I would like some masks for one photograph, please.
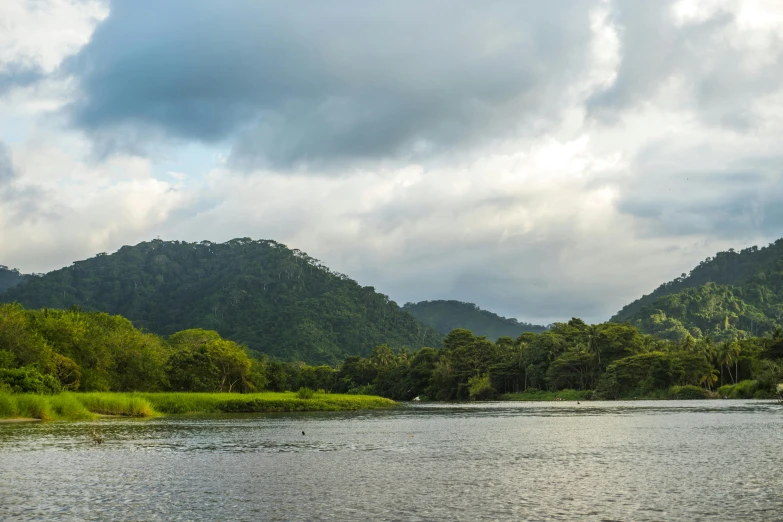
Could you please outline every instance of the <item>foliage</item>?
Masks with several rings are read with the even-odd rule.
[[[54,376],[42,374],[33,367],[25,367],[14,369],[0,369],[0,390],[9,392],[20,393],[50,394],[59,393],[62,389],[60,383]]]
[[[468,379],[468,383],[469,397],[474,400],[484,400],[491,399],[495,394],[489,374],[482,375],[477,375]]]
[[[31,308],[69,308],[75,304],[84,309],[123,315],[138,327],[166,336],[182,330],[196,328],[218,331],[222,337],[282,360],[335,364],[349,355],[368,355],[373,347],[385,343],[396,349],[440,345],[441,335],[406,313],[386,296],[331,270],[299,250],[293,250],[273,241],[243,238],[220,244],[205,241],[200,243],[152,241],[124,247],[112,255],[102,254],[39,277],[30,278],[24,283],[3,293],[0,298],[8,302],[16,301]],[[99,368],[96,375],[88,371],[82,376],[92,390],[106,368]]]
[[[379,397],[316,393],[309,399],[301,399],[294,393],[256,393],[252,394],[204,393],[122,393],[104,392],[82,393],[65,393],[54,396],[27,394],[12,394],[0,392],[0,418],[32,418],[44,420],[85,420],[94,418],[94,414],[139,417],[153,417],[161,414],[238,413],[310,411],[346,411],[395,407],[394,401]]]
[[[515,338],[526,332],[540,333],[546,331],[547,327],[520,322],[513,318],[506,318],[480,308],[475,304],[452,300],[434,300],[415,303],[406,303],[402,308],[426,325],[430,326],[445,335],[455,329],[460,328],[471,330],[474,334],[485,337],[493,341],[503,337]]]
[[[0,264],[0,294],[7,290],[16,286],[24,282],[29,276],[21,274],[17,269],[10,269],[6,266]]]
[[[772,394],[777,383],[783,380],[782,364],[766,357],[768,344],[776,341],[768,338],[756,338],[733,342],[717,343],[708,338],[696,339],[690,337],[680,342],[661,340],[641,333],[631,325],[614,323],[588,325],[577,318],[564,323],[554,323],[549,331],[538,334],[526,333],[513,340],[504,337],[494,343],[465,329],[455,329],[446,336],[442,350],[424,348],[416,352],[401,351],[396,353],[385,346],[378,346],[370,358],[348,357],[339,369],[337,386],[341,391],[366,390],[398,400],[409,400],[417,396],[435,400],[487,399],[499,394],[506,400],[571,400],[635,398],[704,398],[714,395],[714,388],[723,380],[733,382],[751,378],[758,379],[760,390]]]
[[[683,386],[673,386],[669,389],[668,398],[679,400],[696,400],[709,398],[709,394],[707,390],[698,386],[687,385]]]
[[[652,293],[624,307],[612,320],[618,322],[629,322],[644,332],[668,340],[681,340],[688,336],[699,338],[709,337],[718,341],[731,341],[770,335],[783,325],[783,238],[765,248],[752,247],[736,252],[732,249],[705,260],[689,273],[662,285]]]
[[[150,417],[158,414],[148,400],[135,394],[129,394],[105,392],[94,392],[92,393],[83,393],[75,395],[85,408],[91,412],[103,415],[141,417]]]
[[[315,392],[311,389],[306,387],[301,387],[297,392],[297,398],[302,399],[309,399],[313,398]]]
[[[759,390],[758,381],[754,380],[744,380],[732,385],[725,385],[719,388],[717,392],[720,397],[724,397],[732,399],[752,399]]]
[[[630,324],[607,323],[590,325],[579,319],[553,324],[549,330],[538,334],[527,332],[514,339],[503,337],[493,342],[466,329],[455,329],[445,337],[442,348],[425,347],[415,351],[378,344],[367,357],[350,355],[337,367],[283,361],[253,352],[211,330],[191,329],[178,332],[165,339],[139,330],[123,317],[78,310],[26,310],[17,304],[0,306],[0,391],[49,393],[78,389],[84,407],[93,413],[147,415],[157,408],[155,391],[196,392],[199,398],[182,399],[179,394],[163,394],[175,398],[160,411],[181,411],[175,403],[185,400],[185,411],[254,411],[260,407],[282,412],[308,410],[303,401],[317,401],[316,409],[336,409],[353,406],[319,402],[331,392],[355,395],[376,394],[396,401],[424,397],[434,400],[487,400],[499,395],[533,400],[547,398],[661,398],[695,396],[694,388],[700,388],[699,396],[712,395],[718,386],[737,385],[726,393],[732,396],[751,397],[773,395],[777,384],[783,382],[783,361],[777,356],[780,335],[721,342],[688,336],[681,341],[663,340],[641,333]],[[110,392],[137,391],[145,401],[118,402]],[[275,392],[300,392],[267,403],[256,393],[263,389]]]

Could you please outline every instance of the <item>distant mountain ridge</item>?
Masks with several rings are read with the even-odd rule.
[[[29,308],[67,308],[76,305],[88,310],[104,311],[125,316],[137,326],[165,336],[187,328],[214,329],[226,338],[245,344],[251,349],[288,360],[301,360],[310,363],[336,363],[350,355],[368,355],[375,346],[386,343],[394,348],[440,346],[443,336],[404,311],[386,296],[369,287],[363,287],[346,276],[332,271],[304,253],[274,241],[243,238],[221,243],[193,243],[155,240],[121,248],[111,255],[103,254],[29,280],[0,294],[0,301],[16,301]]]
[[[24,282],[29,276],[21,273],[16,269],[10,269],[6,266],[0,264],[0,294],[7,290],[16,286]]]
[[[406,303],[402,308],[425,324],[432,327],[445,335],[455,328],[464,328],[472,331],[474,335],[484,336],[493,341],[501,337],[510,337],[515,339],[524,332],[540,333],[546,331],[548,327],[521,322],[513,318],[506,318],[482,309],[475,304],[453,300],[433,300],[414,303]]]
[[[737,252],[733,249],[719,253],[703,261],[688,274],[660,286],[653,292],[624,307],[611,320],[617,322],[629,322],[640,328],[644,332],[671,339],[683,338],[688,334],[694,337],[709,336],[718,340],[728,340],[763,335],[783,326],[783,238],[765,247],[750,247]]]

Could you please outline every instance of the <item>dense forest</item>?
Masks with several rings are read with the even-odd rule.
[[[130,321],[120,316],[78,310],[27,310],[18,304],[0,305],[0,391],[54,393],[64,390],[95,391],[191,391],[212,392],[291,391],[303,388],[359,394],[375,394],[398,400],[409,400],[418,396],[435,400],[492,399],[506,394],[575,391],[582,398],[700,398],[720,396],[751,398],[772,397],[783,378],[783,331],[777,330],[772,336],[717,343],[709,338],[668,341],[645,335],[629,324],[608,323],[589,325],[578,319],[552,325],[547,333],[525,333],[514,339],[502,336],[496,343],[461,328],[448,333],[441,348],[426,347],[416,350],[395,350],[385,344],[376,346],[368,356],[349,356],[335,366],[280,361],[252,351],[209,330],[191,329],[177,332],[165,339],[134,327]]]
[[[664,339],[681,340],[689,336],[696,339],[737,340],[770,334],[783,325],[783,238],[765,248],[751,247],[738,252],[731,250],[719,253],[713,258],[707,258],[688,274],[662,285],[652,293],[624,307],[611,321],[630,322],[642,331]]]
[[[443,335],[418,321],[388,298],[371,287],[362,287],[346,276],[332,271],[304,253],[269,240],[236,239],[222,244],[207,242],[196,243],[153,241],[123,247],[112,255],[103,254],[29,280],[0,294],[1,301],[20,303],[29,308],[67,309],[75,305],[83,309],[123,315],[136,326],[163,336],[194,327],[212,330],[255,351],[282,359],[335,364],[348,355],[368,355],[374,346],[385,343],[395,348],[416,348],[441,345]]]
[[[510,337],[515,338],[526,332],[540,333],[546,331],[547,327],[520,322],[513,318],[506,318],[482,309],[475,304],[452,300],[433,300],[416,303],[405,303],[403,309],[425,324],[434,328],[445,335],[457,328],[464,328],[470,330],[477,335],[484,336],[493,341],[503,337]]]
[[[16,269],[10,269],[6,266],[0,264],[0,293],[1,293],[22,283],[26,280],[28,276],[22,274]]]

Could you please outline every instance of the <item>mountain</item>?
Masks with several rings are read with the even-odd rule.
[[[18,285],[25,281],[28,276],[22,274],[16,269],[10,269],[4,265],[0,265],[0,295],[5,291]]]
[[[755,246],[737,252],[732,249],[722,252],[702,262],[688,274],[662,285],[653,292],[624,307],[611,320],[617,322],[630,322],[644,332],[670,339],[681,339],[688,333],[695,337],[709,336],[717,340],[731,340],[763,335],[783,326],[783,238],[761,249]]]
[[[540,333],[546,331],[547,327],[520,322],[512,318],[506,318],[480,308],[474,304],[451,300],[434,300],[415,303],[406,303],[402,308],[424,324],[432,327],[445,335],[457,328],[464,328],[470,330],[474,335],[485,336],[493,341],[505,336],[515,339],[523,333],[528,332]]]
[[[371,287],[362,287],[346,276],[332,271],[304,253],[273,241],[242,238],[219,244],[209,242],[193,243],[155,240],[121,248],[111,255],[102,254],[35,278],[0,295],[0,299],[7,302],[17,301],[28,308],[68,308],[75,305],[87,310],[103,311],[127,317],[138,327],[163,335],[190,328],[215,329],[224,337],[246,345],[250,349],[288,360],[300,360],[312,363],[335,363],[350,355],[368,355],[375,346],[385,343],[395,348],[407,347],[440,346],[442,336],[400,309],[398,305]]]

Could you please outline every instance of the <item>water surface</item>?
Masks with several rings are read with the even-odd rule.
[[[641,401],[637,402],[421,404],[386,412],[199,416],[173,416],[148,420],[113,419],[91,422],[0,425],[0,520],[415,520],[773,520],[783,518],[783,406],[767,401]],[[93,428],[102,431],[106,443],[95,446],[88,435]]]

